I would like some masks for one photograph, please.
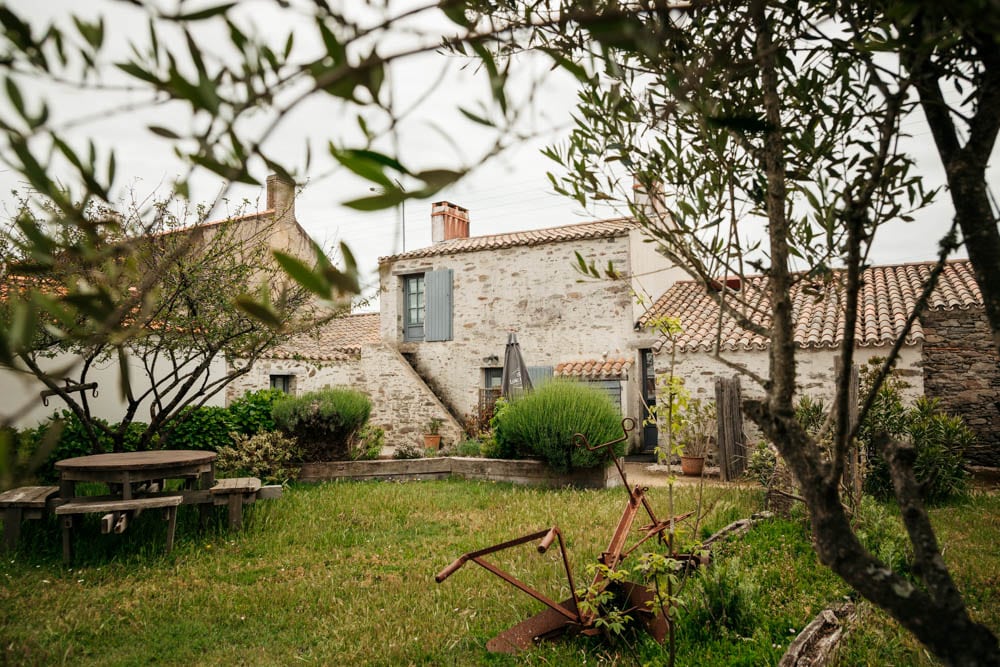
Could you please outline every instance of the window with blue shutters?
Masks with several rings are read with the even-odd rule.
[[[453,339],[453,302],[452,279],[453,273],[450,268],[425,273],[403,276],[403,320],[405,341],[446,341]]]
[[[423,340],[424,336],[425,316],[426,309],[425,304],[425,274],[414,274],[403,277],[403,303],[404,341]]]

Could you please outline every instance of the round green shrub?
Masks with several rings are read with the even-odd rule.
[[[55,462],[68,458],[111,452],[113,445],[111,438],[101,430],[95,428],[97,440],[95,444],[88,435],[84,423],[72,412],[67,409],[52,415],[44,422],[33,428],[20,431],[18,438],[18,446],[19,458],[26,460],[45,455],[38,450],[43,447],[51,452],[45,457],[45,461],[35,473],[42,482],[56,482],[59,476],[54,467]],[[92,421],[107,425],[103,420],[95,419]]]
[[[233,476],[245,476],[258,477],[266,484],[282,484],[287,481],[293,480],[298,476],[299,468],[293,464],[301,458],[301,452],[297,443],[294,439],[273,431],[265,431],[249,436],[242,434],[236,434],[232,445],[223,446],[218,451],[216,466],[221,473]]]
[[[946,415],[936,399],[920,398],[912,409],[905,412],[901,438],[908,441],[915,450],[914,475],[921,488],[921,496],[926,502],[935,503],[964,492],[967,484],[966,475],[963,465],[965,451],[975,444],[975,435],[964,423],[960,417]],[[882,499],[893,497],[894,491],[888,465],[884,458],[877,453],[869,459],[869,467],[864,484],[865,491],[875,497]]]
[[[272,414],[273,404],[287,395],[278,389],[266,389],[246,393],[232,402],[228,407],[231,417],[231,423],[235,432],[251,436],[261,432],[272,431],[276,428]]]
[[[187,407],[175,418],[176,422],[166,426],[167,433],[164,441],[164,449],[193,449],[217,451],[222,447],[232,444],[232,433],[235,429],[228,409],[214,406],[201,406],[199,407]]]
[[[573,468],[584,468],[602,465],[609,455],[605,450],[593,452],[576,445],[574,434],[583,433],[592,447],[621,437],[621,416],[617,408],[603,392],[584,383],[569,381],[553,381],[518,399],[502,405],[495,415],[493,423],[496,442],[502,458],[536,457],[545,460],[554,470],[563,472]],[[625,447],[625,442],[615,445],[615,456],[623,456]]]
[[[341,388],[328,388],[298,397],[287,396],[274,403],[272,413],[277,428],[286,434],[294,436],[302,447],[303,461],[309,462],[318,461],[345,460],[349,458],[351,441],[356,432],[367,422],[371,411],[371,400],[359,391]]]

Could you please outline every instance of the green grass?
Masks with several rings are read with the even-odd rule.
[[[123,536],[101,536],[94,521],[78,532],[77,561],[71,570],[61,567],[59,533],[55,521],[26,523],[21,550],[0,560],[0,664],[73,665],[481,664],[635,664],[630,651],[585,639],[549,644],[519,657],[489,655],[486,640],[542,608],[537,602],[471,563],[440,585],[434,583],[433,575],[464,552],[555,525],[563,531],[579,585],[585,568],[605,547],[624,504],[624,491],[536,490],[489,483],[448,481],[405,483],[341,483],[291,486],[282,498],[250,507],[243,532],[229,532],[218,526],[199,533],[196,512],[182,508],[173,554],[162,554],[165,525],[154,511],[141,515]],[[774,521],[723,548],[718,564],[732,569],[729,582],[742,582],[734,603],[747,617],[718,619],[700,602],[703,585],[692,579],[684,593],[687,603],[679,629],[679,665],[770,664],[776,662],[792,637],[820,610],[848,591],[815,560],[802,522]],[[996,495],[936,510],[934,516],[949,539],[946,558],[968,560],[955,574],[982,619],[999,627],[995,560],[991,547],[1000,536]],[[540,556],[531,543],[490,558],[556,600],[569,596],[556,548]],[[911,653],[879,623],[854,635],[849,664],[909,664]],[[707,490],[711,513],[699,530],[702,536],[757,509],[760,494],[743,489]],[[656,644],[639,639],[634,649],[640,662],[656,664],[664,654]],[[692,487],[675,492],[678,514],[695,506]],[[651,489],[650,500],[660,515],[666,515],[667,489]],[[869,641],[879,644],[865,654]]]

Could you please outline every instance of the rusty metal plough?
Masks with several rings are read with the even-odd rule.
[[[441,583],[469,561],[473,562],[544,604],[546,609],[499,634],[487,643],[488,651],[513,653],[530,647],[537,642],[567,634],[595,635],[600,633],[595,605],[588,599],[581,600],[577,592],[561,532],[555,526],[462,555],[435,576],[436,583]],[[598,568],[588,594],[608,588],[620,599],[629,601],[625,612],[636,617],[650,634],[661,644],[669,628],[661,610],[654,604],[655,592],[644,585],[635,582],[610,580],[608,574],[617,570],[622,561],[648,540],[655,538],[664,543],[663,533],[674,524],[691,516],[693,511],[664,521],[657,518],[645,495],[646,489],[637,485],[631,488],[619,458],[614,456],[613,446],[627,440],[628,434],[636,425],[632,418],[622,420],[623,437],[592,447],[583,434],[575,434],[576,445],[592,451],[604,450],[616,466],[628,496],[627,502],[607,548],[597,560],[604,568]],[[488,561],[483,557],[539,539],[537,551],[544,554],[557,539],[571,597],[561,602],[557,602]],[[625,547],[640,506],[652,522],[638,529],[639,537],[634,543]],[[670,554],[678,561],[697,560],[696,556],[685,554]]]

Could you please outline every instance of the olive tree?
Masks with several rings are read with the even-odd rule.
[[[766,397],[744,402],[744,411],[775,444],[797,480],[810,515],[816,550],[822,561],[866,598],[887,611],[937,655],[951,664],[996,664],[1000,653],[994,633],[970,618],[961,594],[950,575],[913,479],[912,449],[883,435],[879,447],[890,464],[897,498],[913,547],[919,586],[896,573],[864,549],[854,532],[841,488],[847,453],[855,436],[848,419],[848,374],[840,374],[831,419],[833,449],[825,449],[794,417],[796,374],[792,286],[804,280],[818,299],[842,294],[841,368],[851,368],[860,281],[874,237],[886,222],[906,217],[931,200],[901,143],[901,122],[921,105],[935,130],[954,197],[961,177],[972,201],[956,204],[956,226],[977,232],[968,245],[996,234],[996,219],[986,200],[985,161],[992,151],[998,114],[992,86],[995,35],[977,33],[972,15],[956,28],[945,10],[928,9],[923,3],[754,2],[601,3],[599,7],[574,3],[501,3],[509,13],[493,20],[516,23],[532,11],[562,16],[557,26],[535,29],[522,42],[496,45],[500,51],[539,47],[558,53],[583,83],[571,140],[548,151],[567,173],[552,177],[559,189],[580,202],[615,199],[627,206],[667,256],[707,286],[719,275],[762,273],[768,278],[763,296],[741,288],[714,291],[722,314],[769,339],[769,372],[757,379]],[[954,228],[941,242],[940,259],[881,374],[884,378],[958,238]],[[982,253],[968,249],[987,302],[997,294],[989,279],[1000,272],[999,254],[985,241]],[[943,105],[938,88],[947,79],[973,87],[956,110]],[[969,123],[968,143],[958,147],[951,123]],[[644,206],[630,204],[634,179],[647,196]]]

